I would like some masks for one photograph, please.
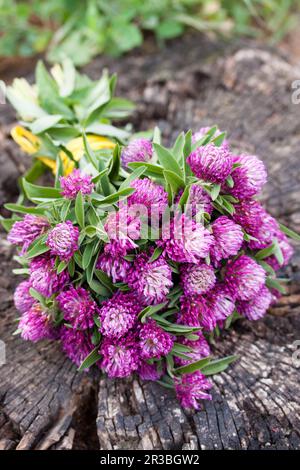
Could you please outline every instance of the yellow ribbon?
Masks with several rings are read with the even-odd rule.
[[[23,151],[31,155],[37,153],[41,146],[41,142],[39,138],[22,126],[15,126],[11,132],[12,137],[16,143],[20,146]],[[95,151],[101,149],[113,149],[116,144],[107,138],[92,134],[87,136],[87,140],[91,149]],[[78,137],[71,140],[67,143],[66,148],[72,154],[75,161],[79,161],[85,152],[84,147],[84,142],[82,137]],[[64,170],[64,175],[68,175],[74,168],[75,164],[63,150],[59,154],[62,161]],[[45,156],[39,156],[38,159],[51,169],[55,175],[56,170],[56,161],[53,160]]]

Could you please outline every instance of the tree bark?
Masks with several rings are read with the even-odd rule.
[[[300,297],[299,279],[300,251],[297,247],[292,263],[283,273],[292,279],[288,292],[265,318],[258,322],[238,321],[231,331],[225,332],[212,350],[216,356],[239,354],[240,360],[214,379],[213,401],[205,403],[202,410],[194,412],[181,409],[173,393],[153,383],[143,383],[136,378],[120,381],[112,381],[100,377],[97,371],[81,375],[61,352],[58,345],[49,343],[31,344],[11,335],[16,327],[12,296],[16,279],[10,276],[13,252],[2,236],[0,250],[2,271],[0,286],[0,318],[1,338],[7,346],[7,363],[1,367],[0,404],[0,449],[19,449],[139,449],[300,449],[299,402],[299,374],[294,342],[300,339],[299,301]],[[262,197],[269,211],[294,230],[300,230],[299,191],[300,127],[300,105],[291,104],[292,81],[300,77],[300,70],[273,51],[258,49],[254,43],[234,44],[224,49],[224,45],[211,43],[199,36],[188,36],[183,40],[171,42],[163,52],[134,53],[118,61],[100,58],[87,67],[87,74],[98,76],[103,64],[120,73],[119,93],[135,100],[138,104],[134,117],[135,128],[144,130],[157,125],[161,127],[166,142],[170,143],[179,131],[217,123],[221,129],[227,129],[235,151],[257,153],[266,163],[270,177]],[[9,131],[8,121],[1,125],[2,134]],[[2,190],[4,200],[11,196]],[[12,163],[16,175],[20,170]]]

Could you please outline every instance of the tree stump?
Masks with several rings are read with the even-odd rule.
[[[7,243],[3,234],[0,246],[2,272],[0,280],[0,322],[1,340],[6,343],[7,360],[0,370],[0,449],[160,449],[300,449],[300,427],[299,422],[300,402],[298,390],[299,374],[295,341],[300,339],[300,294],[299,281],[300,249],[296,247],[294,259],[286,272],[292,280],[287,293],[264,319],[258,322],[238,321],[230,332],[225,331],[213,349],[215,356],[238,354],[240,359],[221,374],[214,377],[213,401],[205,403],[202,410],[195,412],[181,409],[172,392],[152,383],[143,383],[137,378],[115,381],[100,377],[98,371],[80,374],[60,350],[57,344],[45,342],[36,345],[25,342],[12,334],[16,327],[12,295],[17,279],[11,275],[13,249]],[[100,59],[87,66],[87,73],[97,77],[104,65],[120,73],[119,92],[139,103],[133,120],[136,130],[160,125],[167,144],[179,131],[217,123],[221,129],[226,129],[236,150],[257,154],[266,162],[270,177],[262,198],[269,211],[295,230],[300,230],[299,192],[300,142],[300,105],[291,104],[292,82],[300,76],[300,70],[273,51],[259,49],[254,43],[226,46],[209,42],[198,35],[172,42],[161,52],[136,52],[121,60]],[[21,171],[16,154],[8,164],[7,176],[15,177]],[[8,133],[10,123],[4,120],[0,129],[2,136]],[[11,196],[1,186],[0,193],[4,201]],[[13,148],[3,136],[0,143]]]

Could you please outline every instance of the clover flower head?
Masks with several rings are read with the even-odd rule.
[[[144,138],[138,138],[140,139],[135,139],[130,142],[122,151],[121,156],[122,165],[125,169],[128,167],[128,163],[133,162],[148,162],[152,157],[153,152],[152,143],[148,140]]]
[[[241,301],[237,302],[237,309],[238,313],[250,320],[258,320],[262,318],[266,314],[267,310],[272,303],[273,297],[269,290],[266,286],[262,286],[262,287],[256,296],[251,299],[247,301]]]
[[[237,254],[241,248],[244,240],[244,234],[241,226],[237,224],[227,217],[225,216],[220,216],[211,224],[214,242],[211,246],[211,257],[214,263],[217,264],[223,259],[226,259]]]
[[[202,259],[206,258],[209,254],[210,248],[213,242],[213,238],[207,229],[201,224],[193,220],[186,217],[184,213],[180,215],[176,215],[171,221],[170,226],[163,227],[162,234],[162,240],[157,241],[157,245],[163,247],[165,254],[172,260],[176,262],[198,263]]]
[[[95,302],[91,297],[88,291],[83,288],[79,287],[75,288],[71,286],[66,290],[65,290],[58,295],[56,299],[60,308],[64,315],[64,319],[68,322],[75,328],[85,329],[94,327],[94,320],[93,318],[97,310],[97,306]]]
[[[69,175],[60,178],[60,182],[62,190],[61,194],[66,198],[71,200],[76,198],[77,194],[80,192],[84,195],[88,195],[92,193],[94,186],[92,182],[92,177],[83,173],[83,172],[78,169],[74,169]]]
[[[240,165],[233,169],[231,174],[234,184],[232,188],[226,191],[239,200],[247,199],[259,193],[267,180],[267,174],[265,166],[263,162],[255,156],[251,155],[241,155],[237,156],[233,156],[233,163]]]
[[[141,361],[139,352],[139,348],[134,335],[128,335],[113,341],[111,338],[105,338],[101,344],[100,353],[102,357],[101,364],[101,368],[107,373],[109,378],[121,378],[129,376],[138,369]]]
[[[169,265],[163,256],[161,256],[154,261],[150,262],[151,256],[145,253],[141,253],[136,257],[132,267],[127,276],[127,283],[140,298],[144,304],[156,304],[164,301],[172,286],[173,286],[172,277],[172,271]]]
[[[69,261],[78,249],[79,230],[78,227],[74,226],[71,221],[67,220],[66,222],[59,223],[49,232],[48,237],[46,242],[50,249],[50,253],[54,256],[58,256],[62,261]]]
[[[55,293],[59,292],[69,281],[69,274],[67,269],[58,274],[57,273],[55,267],[55,258],[51,257],[47,252],[46,254],[33,258],[30,264],[30,277],[29,279],[32,287],[45,297],[49,298]]]
[[[225,284],[234,299],[241,300],[250,300],[257,295],[261,288],[264,284],[266,279],[266,274],[264,269],[254,260],[246,255],[242,255],[237,259],[228,263],[225,276]]]
[[[216,281],[216,277],[214,271],[212,267],[203,263],[195,264],[191,264],[187,263],[182,265],[180,272],[181,284],[183,288],[185,296],[192,296],[199,295],[207,293],[211,289],[212,289]]]
[[[14,303],[16,308],[20,313],[24,313],[30,309],[33,305],[35,303],[35,299],[31,296],[29,291],[32,286],[31,287],[31,283],[29,280],[25,280],[20,283],[17,287],[14,293]]]
[[[178,399],[180,403],[183,408],[189,408],[200,409],[199,400],[212,400],[212,397],[207,391],[211,389],[212,385],[202,373],[198,371],[195,372],[190,374],[185,374],[180,378],[176,380],[175,387],[176,394]]]
[[[21,254],[24,254],[28,248],[34,240],[45,232],[49,227],[49,223],[44,217],[26,214],[23,220],[18,221],[14,223],[7,237],[8,241],[13,244],[21,247]]]
[[[228,150],[223,147],[218,147],[212,143],[199,147],[190,154],[186,162],[190,165],[192,171],[197,177],[206,181],[219,184],[224,182],[231,172],[233,163],[232,158]]]
[[[172,335],[165,331],[157,324],[155,320],[149,319],[146,324],[141,327],[139,334],[140,339],[139,344],[141,351],[141,357],[145,359],[157,358],[158,359],[162,357],[167,355],[171,350],[173,346],[174,342]]]
[[[21,316],[18,327],[21,333],[21,337],[25,340],[29,340],[35,342],[45,339],[55,339],[55,332],[50,320],[48,313],[44,310],[40,304],[36,302]]]
[[[113,297],[102,302],[99,312],[99,316],[101,323],[100,331],[105,336],[111,338],[119,338],[123,336],[133,327],[137,320],[137,315],[142,308],[139,304],[135,295],[131,293],[125,293],[118,291]]]
[[[63,350],[68,357],[73,362],[79,367],[81,364],[92,351],[94,347],[88,334],[85,330],[81,330],[62,326],[60,334],[60,338]]]

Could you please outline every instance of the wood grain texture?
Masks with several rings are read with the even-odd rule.
[[[54,343],[32,345],[10,335],[15,329],[15,312],[12,302],[12,292],[17,280],[10,276],[12,251],[2,236],[0,247],[1,269],[0,290],[0,336],[7,346],[7,364],[0,368],[0,449],[73,449],[77,448],[128,449],[300,449],[300,425],[299,370],[292,358],[295,341],[300,339],[300,293],[299,282],[300,251],[298,246],[291,264],[283,274],[293,278],[287,293],[263,320],[255,323],[240,320],[230,332],[225,332],[213,349],[214,355],[239,354],[240,360],[225,372],[215,377],[214,399],[198,412],[189,412],[181,409],[172,393],[153,383],[143,383],[136,379],[113,381],[99,377],[98,373],[79,374]],[[270,176],[262,197],[269,211],[293,229],[300,231],[299,189],[300,145],[300,105],[293,105],[291,99],[291,83],[300,76],[300,70],[273,51],[259,49],[252,43],[227,46],[211,43],[199,36],[191,36],[183,40],[171,42],[162,52],[134,53],[120,60],[98,59],[85,68],[88,74],[97,77],[104,65],[120,74],[118,93],[136,100],[137,108],[133,120],[136,129],[147,129],[156,124],[161,127],[166,143],[171,142],[179,131],[217,123],[221,129],[227,129],[235,150],[258,154],[265,162]],[[21,170],[16,163],[17,152],[7,138],[13,114],[10,110],[0,121],[1,142],[9,152],[15,152],[5,171],[14,181]],[[15,190],[12,182],[8,188],[2,185],[0,193],[3,200],[9,199]]]

